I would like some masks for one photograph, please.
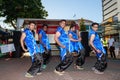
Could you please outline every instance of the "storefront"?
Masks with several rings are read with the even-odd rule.
[[[113,38],[120,41],[120,22],[116,16],[109,18],[106,22],[102,23],[102,25],[104,30],[103,31],[103,36],[109,38],[111,36],[113,36]]]

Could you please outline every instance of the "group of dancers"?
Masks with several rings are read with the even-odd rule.
[[[58,44],[60,51],[60,62],[55,68],[54,72],[59,75],[64,75],[66,69],[71,65],[73,61],[73,57],[72,53],[75,52],[77,53],[77,58],[74,64],[74,67],[77,69],[81,70],[85,69],[81,66],[85,63],[85,49],[82,45],[81,43],[81,39],[80,32],[76,29],[76,25],[71,23],[69,31],[67,33],[64,29],[66,25],[66,20],[62,20],[59,22],[59,26],[57,28],[54,38],[55,42]],[[33,34],[32,32],[35,28],[35,24],[34,22],[30,22],[28,26],[23,32],[21,36],[20,42],[21,42],[22,49],[25,51],[29,51],[31,57],[32,63],[31,67],[29,69],[25,75],[25,77],[35,77],[33,76],[41,74],[42,68],[46,69],[46,64],[50,62],[49,61],[51,56],[51,48],[48,37],[47,37],[46,33],[48,26],[47,24],[43,24],[42,29],[39,30],[38,35],[39,40],[39,44],[37,44]],[[98,33],[96,32],[99,26],[99,24],[97,23],[93,23],[91,29],[89,33],[89,43],[91,47],[94,51],[96,53],[97,61],[92,69],[95,73],[102,74],[104,74],[103,73],[107,66],[106,57],[106,53],[100,40]],[[27,49],[25,48],[24,44],[26,45]]]

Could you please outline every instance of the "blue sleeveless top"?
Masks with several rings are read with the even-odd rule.
[[[60,34],[59,40],[62,44],[66,46],[67,45],[69,44],[69,39],[67,34],[62,27],[58,27],[57,30],[57,32],[60,32],[61,36]]]
[[[95,36],[94,41],[93,39],[93,44],[97,49],[102,51],[102,53],[106,54],[106,52],[104,48],[103,47],[102,43],[98,34],[98,33],[91,29],[89,32],[89,39],[93,33]]]
[[[48,50],[51,50],[51,48],[48,37],[47,36],[45,31],[41,29],[40,31],[39,29],[38,35],[39,33],[42,37],[41,36],[41,40],[45,45]],[[41,53],[45,52],[44,46],[41,44],[40,45],[40,51]]]
[[[74,32],[70,30],[69,29],[68,34],[71,34],[73,39],[77,40],[78,38],[76,31]],[[74,46],[76,42],[72,41],[71,42]]]
[[[74,50],[72,51],[78,51],[80,48],[80,50],[84,48],[83,47],[80,41],[76,42],[72,41],[70,41],[73,46]],[[69,30],[68,33],[69,34],[71,34],[73,39],[78,40],[78,38],[77,31],[73,31]]]
[[[37,44],[32,32],[31,31],[31,30],[27,28],[23,31],[26,35],[26,36],[24,40],[24,41],[26,45],[28,50],[29,50],[30,54],[31,57],[32,55],[33,57],[34,53],[39,53],[40,51]]]
[[[65,48],[60,47],[61,53],[60,54],[62,58],[63,61],[65,54],[66,56],[66,54],[68,50],[71,54],[72,50],[71,52],[72,48],[72,45],[70,44],[70,40],[67,33],[65,31],[62,27],[58,26],[58,27],[56,31],[57,32],[59,32],[61,34],[58,39],[59,40],[61,44],[65,46]]]

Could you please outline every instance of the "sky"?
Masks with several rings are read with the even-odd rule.
[[[48,12],[49,17],[48,15],[47,19],[78,19],[82,18],[94,21],[95,22],[101,23],[102,21],[102,4],[101,0],[42,0],[42,3],[45,8]]]
[[[48,11],[48,15],[47,19],[78,19],[82,18],[94,21],[95,22],[101,23],[102,21],[102,4],[101,0],[40,0],[42,1],[42,5],[44,6],[46,11]],[[2,22],[4,18],[0,18],[0,25],[5,26],[3,27],[7,27],[7,25]]]

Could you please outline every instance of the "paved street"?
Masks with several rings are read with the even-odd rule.
[[[9,60],[7,60],[4,58],[0,59],[0,80],[120,80],[120,60],[116,60],[110,59],[108,61],[108,67],[104,74],[100,75],[94,73],[91,69],[91,68],[94,64],[96,60],[95,57],[87,57],[86,59],[86,63],[84,65],[85,70],[82,71],[74,69],[73,66],[75,64],[73,64],[68,68],[64,74],[65,75],[60,76],[56,74],[53,72],[55,67],[58,63],[59,62],[59,58],[57,57],[52,57],[51,61],[48,65],[46,69],[42,71],[42,74],[38,76],[36,76],[33,78],[28,78],[24,77],[25,74],[27,70],[30,66],[31,65],[30,60],[30,58],[26,57],[22,58],[13,58]]]

